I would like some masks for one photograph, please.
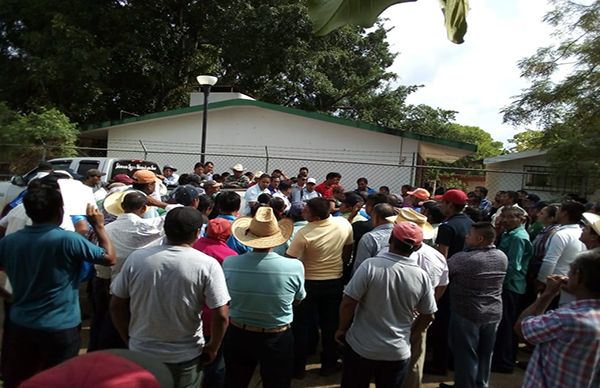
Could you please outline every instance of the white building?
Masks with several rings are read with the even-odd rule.
[[[508,154],[484,159],[484,163],[486,170],[486,185],[492,198],[497,191],[504,190],[510,190],[515,191],[523,189],[530,193],[536,194],[543,200],[554,200],[559,199],[566,193],[577,193],[592,199],[598,197],[598,193],[594,194],[595,189],[591,182],[585,179],[574,171],[571,175],[559,174],[551,167],[546,155],[546,151],[540,150],[528,150],[521,152]]]
[[[206,160],[214,161],[216,173],[227,171],[236,163],[241,163],[246,170],[271,172],[276,167],[293,177],[301,166],[308,166],[311,175],[321,182],[327,172],[336,171],[342,174],[342,184],[348,189],[355,189],[356,178],[367,177],[370,186],[376,189],[381,185],[387,185],[394,191],[399,191],[401,184],[413,184],[418,156],[425,160],[432,159],[450,162],[477,151],[474,145],[385,128],[366,123],[338,118],[330,115],[291,108],[258,101],[239,93],[212,93],[209,98],[206,143]],[[201,93],[193,93],[190,107],[103,123],[83,131],[80,137],[105,141],[109,156],[145,158],[161,164],[173,164],[179,169],[178,173],[191,172],[194,164],[199,161],[203,113],[203,98]]]

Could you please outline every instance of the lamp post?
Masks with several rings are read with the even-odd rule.
[[[197,77],[197,82],[199,83],[204,94],[203,121],[201,141],[201,163],[204,164],[205,160],[206,134],[207,130],[207,120],[208,98],[210,91],[211,87],[217,82],[218,78],[213,76],[207,75],[201,75]]]

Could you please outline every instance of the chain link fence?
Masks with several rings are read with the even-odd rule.
[[[375,154],[359,150],[326,150],[317,148],[236,146],[210,144],[210,153],[205,153],[205,161],[214,162],[214,173],[231,172],[230,167],[241,163],[246,171],[271,173],[275,169],[281,170],[289,177],[295,177],[301,167],[308,167],[310,176],[321,182],[330,171],[339,172],[342,176],[342,184],[346,190],[355,190],[357,178],[366,177],[371,188],[377,190],[382,186],[388,186],[393,193],[399,193],[402,185],[430,187],[432,192],[439,187],[449,188],[454,187],[469,191],[478,186],[488,187],[490,198],[499,190],[524,190],[535,193],[545,200],[558,199],[568,193],[576,193],[585,196],[598,196],[593,194],[600,186],[600,181],[578,177],[575,173],[568,176],[558,175],[548,167],[524,166],[524,171],[490,170],[479,168],[466,168],[444,167],[419,162],[416,154],[381,153]],[[131,142],[109,148],[77,147],[67,156],[96,158],[105,157],[124,159],[151,160],[162,166],[168,164],[175,166],[178,174],[192,173],[194,164],[201,160],[199,153],[193,150],[194,145],[149,143],[139,142],[136,147]],[[39,161],[66,156],[57,154],[57,148],[49,146],[29,147],[18,145],[1,145],[0,150],[0,180],[8,180],[12,175],[25,173],[35,167]]]

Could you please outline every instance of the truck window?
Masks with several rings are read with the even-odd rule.
[[[91,160],[82,160],[79,162],[79,166],[77,170],[77,173],[83,176],[85,176],[88,170],[93,169],[98,169],[99,165],[99,161]]]

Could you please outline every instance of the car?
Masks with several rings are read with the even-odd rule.
[[[119,158],[93,157],[67,157],[48,160],[55,170],[64,170],[84,177],[89,169],[97,169],[107,174],[101,178],[103,182],[109,182],[116,174],[126,174],[131,177],[135,171],[142,169],[153,171],[156,175],[161,173],[160,167],[155,163],[150,161],[133,159]],[[11,202],[21,194],[26,188],[30,180],[38,173],[38,169],[36,168],[21,176],[13,176],[10,181],[0,182],[0,209],[2,209],[2,215],[4,215],[12,208]]]

